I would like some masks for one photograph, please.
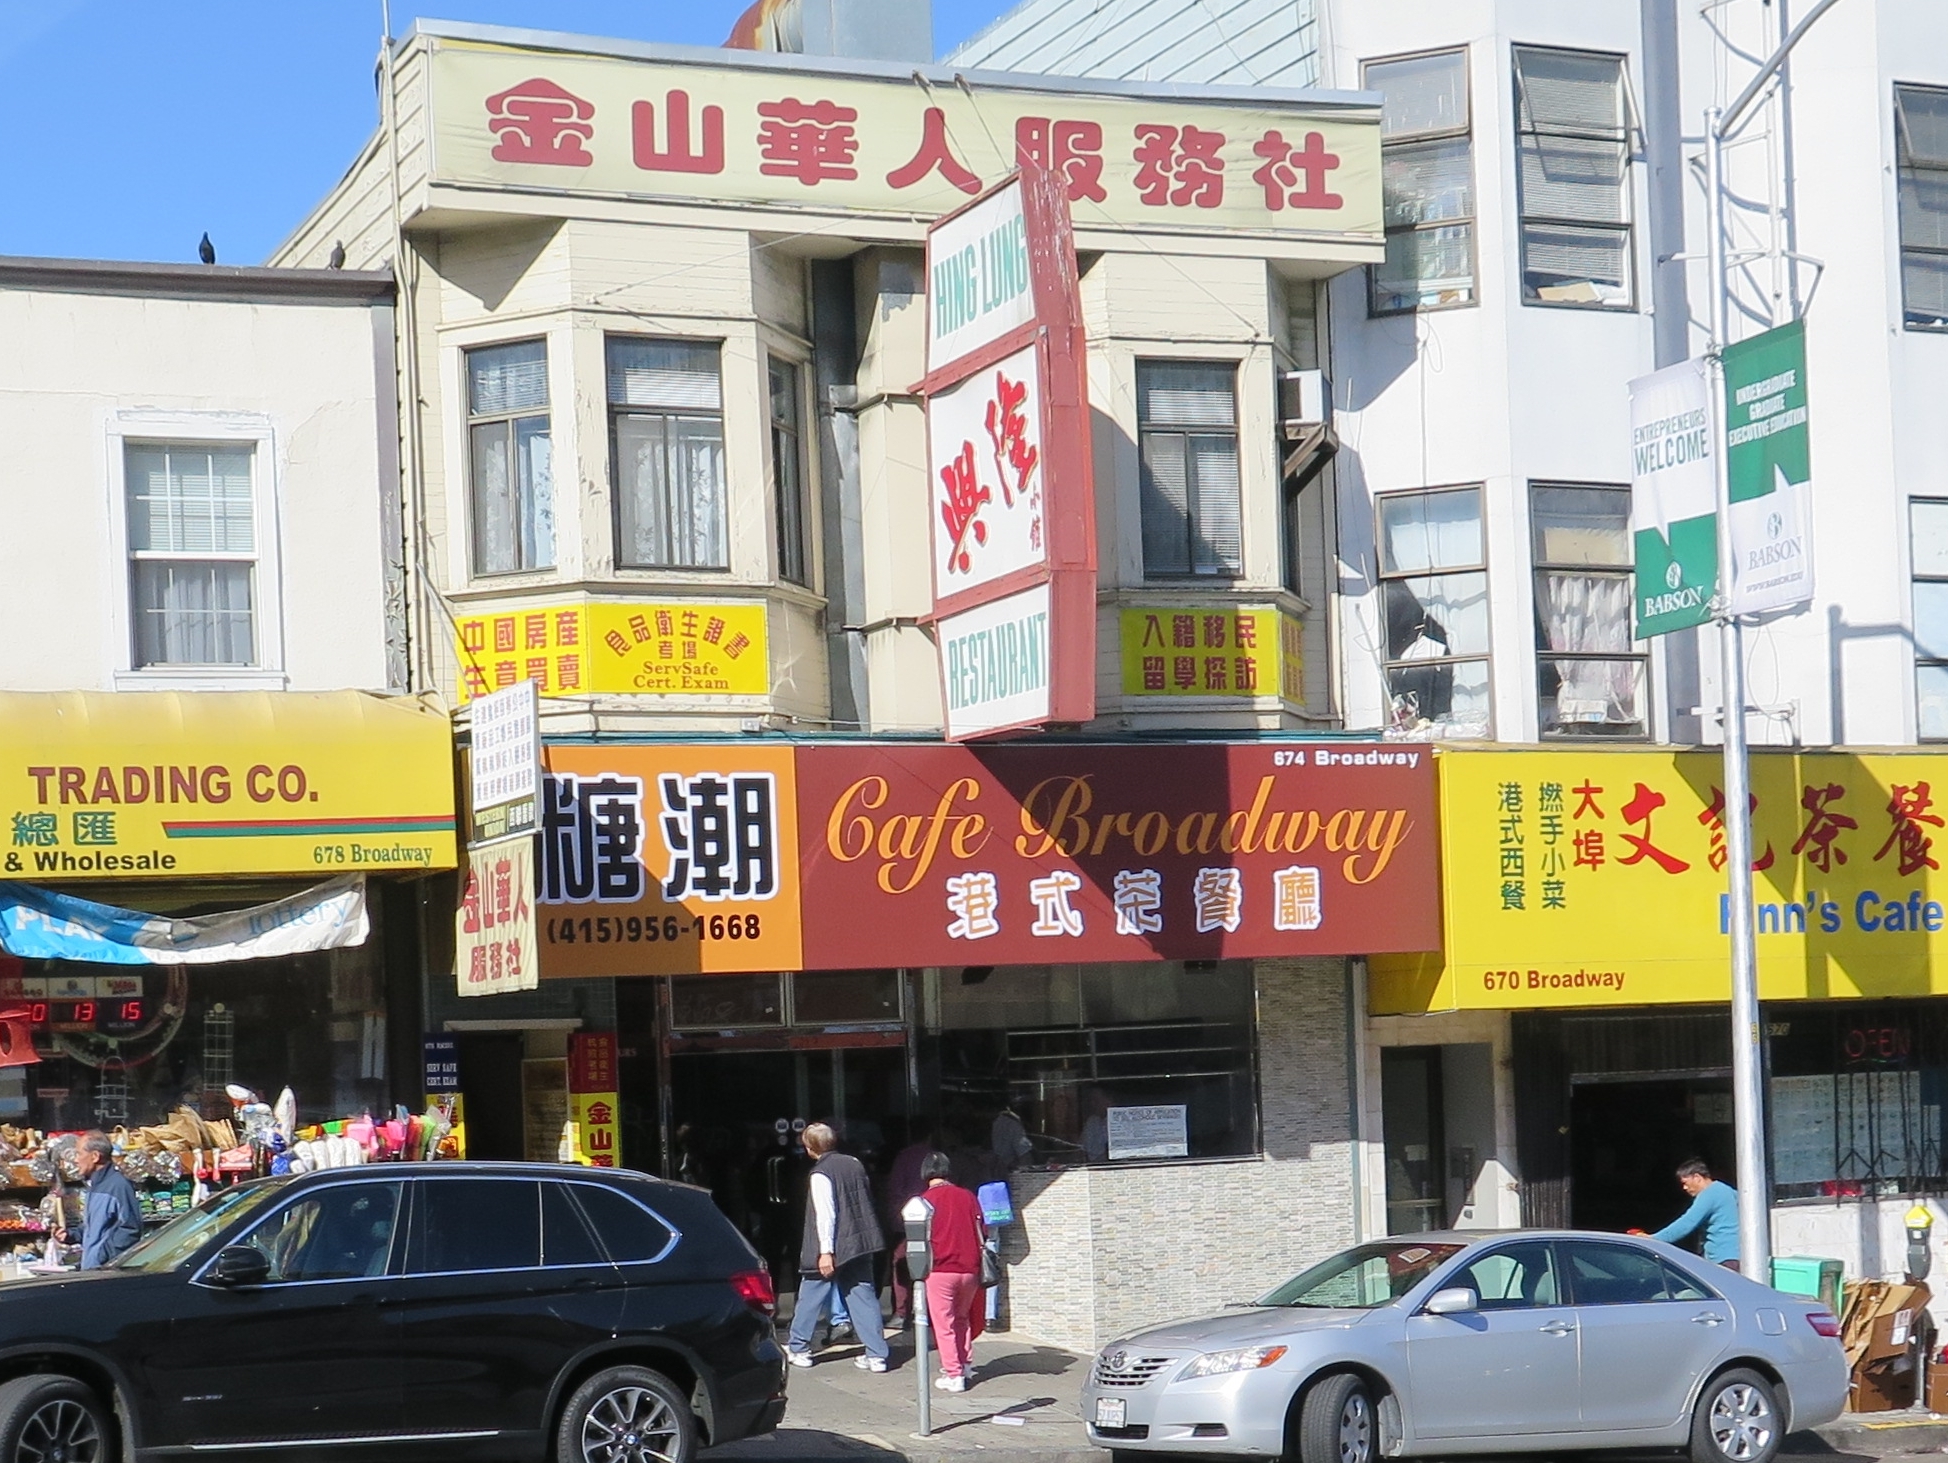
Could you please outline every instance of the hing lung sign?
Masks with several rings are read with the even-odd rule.
[[[918,388],[927,399],[934,606],[950,741],[1090,719],[1094,714],[1095,576],[1093,505],[1080,306],[1066,202],[1057,176],[1030,165],[1000,187],[938,222],[928,234],[928,375]]]

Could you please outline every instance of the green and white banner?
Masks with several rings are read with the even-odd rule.
[[[1707,623],[1717,586],[1717,548],[1709,392],[1703,361],[1691,360],[1630,382],[1633,471],[1630,521],[1635,555],[1634,611],[1635,635],[1639,640]]]
[[[1811,482],[1804,324],[1798,320],[1728,347],[1723,353],[1726,399],[1726,457],[1729,482],[1729,523],[1734,563],[1729,607],[1738,615],[1806,604],[1812,599]]]

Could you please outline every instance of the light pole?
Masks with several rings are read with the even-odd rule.
[[[1817,0],[1729,106],[1706,113],[1706,156],[1714,456],[1720,592],[1725,604],[1721,621],[1723,768],[1732,977],[1731,988],[1732,1056],[1741,1267],[1762,1284],[1770,1284],[1769,1188],[1765,1149],[1762,1038],[1757,983],[1752,876],[1750,801],[1742,627],[1730,604],[1735,564],[1732,550],[1722,354],[1729,343],[1730,286],[1725,235],[1724,146],[1804,34],[1839,0]]]

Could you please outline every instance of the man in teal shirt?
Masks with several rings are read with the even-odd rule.
[[[1698,1158],[1680,1164],[1676,1172],[1681,1186],[1692,1202],[1680,1217],[1653,1235],[1658,1240],[1673,1244],[1686,1239],[1703,1229],[1703,1257],[1735,1271],[1739,1268],[1740,1252],[1737,1192],[1731,1185],[1713,1180],[1707,1165]]]

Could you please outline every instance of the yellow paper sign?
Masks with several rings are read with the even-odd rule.
[[[1121,613],[1122,688],[1125,695],[1248,698],[1276,695],[1295,702],[1303,698],[1301,627],[1298,621],[1271,608],[1217,610],[1187,606],[1125,608]]]
[[[1581,749],[1557,751],[1458,751],[1439,755],[1445,956],[1371,961],[1373,1011],[1722,1002],[1729,998],[1729,924],[1721,758],[1714,752]],[[1928,994],[1948,991],[1948,884],[1940,869],[1948,848],[1948,755],[1755,752],[1752,758],[1755,889],[1760,992],[1763,1000]]]
[[[427,872],[455,867],[452,741],[449,721],[408,704],[360,693],[17,693],[0,697],[0,861],[5,877],[35,880]]]
[[[765,606],[761,603],[621,602],[576,600],[533,604],[467,615],[458,621],[459,701],[531,678],[543,696],[568,697],[592,694],[764,695],[770,688]]]

